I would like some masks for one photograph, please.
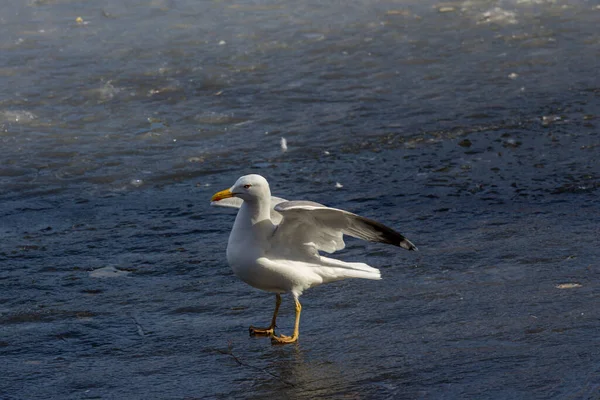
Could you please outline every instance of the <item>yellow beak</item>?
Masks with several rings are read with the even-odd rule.
[[[219,201],[223,199],[228,198],[234,197],[234,196],[230,189],[225,189],[227,190],[223,190],[214,194],[211,199],[212,202],[217,201]]]

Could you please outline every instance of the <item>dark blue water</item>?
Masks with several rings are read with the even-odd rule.
[[[193,399],[197,398],[388,399],[600,399],[600,219],[599,104],[600,8],[589,1],[484,1],[443,3],[410,1],[288,2],[107,1],[102,4],[72,1],[5,1],[0,16],[0,399]],[[275,299],[238,281],[225,262],[225,246],[235,213],[209,206],[210,196],[249,172],[267,176],[274,194],[285,198],[313,200],[379,220],[399,230],[419,247],[419,253],[349,239],[340,259],[366,262],[381,269],[383,281],[342,281],[305,292],[299,344],[272,347],[268,339],[248,337],[247,326],[268,324]],[[283,334],[291,331],[294,313],[291,299],[284,297],[279,324]],[[280,138],[287,138],[288,151],[281,151]]]

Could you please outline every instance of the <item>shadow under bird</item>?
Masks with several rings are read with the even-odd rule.
[[[289,201],[272,196],[267,180],[259,175],[253,174],[240,177],[231,188],[216,193],[211,200],[211,205],[239,208],[228,242],[226,254],[228,262],[236,276],[253,287],[276,294],[276,306],[270,325],[264,328],[250,327],[250,334],[270,336],[273,344],[295,343],[298,339],[301,308],[299,298],[304,290],[323,284],[348,278],[381,279],[380,271],[364,263],[346,262],[322,256],[319,252],[333,253],[344,248],[343,234],[373,242],[379,242],[398,246],[408,250],[417,250],[416,246],[398,232],[378,222],[343,210],[332,208],[311,201]],[[276,320],[281,301],[281,293],[291,293],[295,302],[295,324],[292,336],[275,335]]]

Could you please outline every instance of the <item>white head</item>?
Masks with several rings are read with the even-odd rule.
[[[251,202],[261,199],[270,199],[271,194],[268,182],[265,178],[260,175],[255,174],[251,174],[240,177],[232,187],[217,193],[212,197],[211,201],[217,201],[231,197],[237,197],[243,199],[244,201]]]

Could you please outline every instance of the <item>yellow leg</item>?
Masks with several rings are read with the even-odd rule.
[[[270,326],[266,328],[259,328],[252,326],[249,327],[249,331],[252,336],[256,335],[261,336],[270,336],[274,334],[274,329],[276,326],[276,319],[279,309],[281,302],[281,296],[278,292],[276,295],[276,304],[274,312]]]
[[[273,335],[271,339],[272,344],[284,344],[293,343],[297,341],[299,334],[299,324],[301,311],[302,307],[298,299],[294,296],[295,304],[295,320],[294,331],[292,336],[281,335],[277,336]]]

